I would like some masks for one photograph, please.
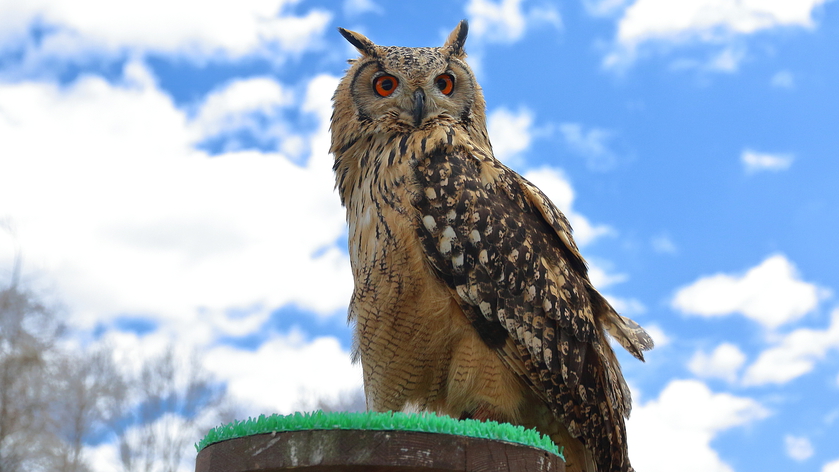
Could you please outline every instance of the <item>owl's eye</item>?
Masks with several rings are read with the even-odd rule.
[[[384,75],[376,78],[373,83],[374,89],[377,94],[382,97],[386,97],[392,94],[396,88],[399,82],[397,78],[391,75]]]
[[[438,88],[443,94],[448,95],[452,93],[454,85],[454,78],[449,74],[441,74],[435,79],[435,83]]]

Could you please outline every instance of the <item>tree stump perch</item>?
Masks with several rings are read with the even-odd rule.
[[[195,472],[276,472],[285,471],[318,472],[454,472],[565,472],[565,464],[561,457],[540,448],[498,440],[429,432],[370,430],[305,430],[250,435],[214,443],[201,450],[197,457]]]

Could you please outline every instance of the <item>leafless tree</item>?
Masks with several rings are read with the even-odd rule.
[[[112,348],[102,346],[87,351],[63,352],[52,362],[54,390],[57,394],[52,404],[52,416],[55,430],[63,440],[58,456],[59,472],[83,472],[88,470],[83,454],[85,445],[91,441],[93,435],[103,435],[109,426],[121,416],[119,400],[126,396],[128,385],[114,363]]]
[[[48,361],[51,354],[56,351],[56,343],[64,328],[56,320],[52,310],[40,303],[30,292],[19,288],[16,274],[10,285],[0,291],[0,472],[14,472],[20,470],[35,470],[53,467],[53,457],[45,456],[41,451],[52,451],[58,439],[52,434],[49,414],[50,402],[54,397],[50,382]]]
[[[125,472],[176,472],[181,466],[187,454],[194,452],[192,446],[211,427],[232,419],[232,409],[227,402],[226,391],[222,385],[214,382],[203,368],[197,355],[193,353],[188,360],[181,361],[171,346],[165,353],[146,362],[134,384],[136,406],[126,405],[126,410],[132,411],[131,426],[123,431],[119,436],[120,458]]]
[[[300,398],[297,402],[293,404],[293,408],[298,411],[310,411],[321,410],[325,412],[363,412],[367,410],[366,405],[366,401],[363,390],[360,388],[343,391],[336,397],[328,397],[304,390],[300,391]]]
[[[197,353],[183,362],[172,347],[163,354],[144,363],[136,375],[126,372],[115,364],[114,348],[96,344],[77,346],[67,341],[66,330],[54,308],[49,307],[33,292],[22,287],[20,250],[16,250],[8,283],[0,282],[0,472],[88,472],[90,468],[84,454],[87,445],[104,438],[114,438],[119,448],[120,460],[126,472],[176,472],[192,454],[192,445],[211,427],[234,418],[224,386],[214,381],[202,367]],[[12,231],[8,223],[0,219],[0,230]]]

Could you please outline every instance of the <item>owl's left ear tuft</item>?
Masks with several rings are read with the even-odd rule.
[[[462,19],[459,23],[457,27],[451,32],[443,48],[448,51],[450,55],[461,59],[466,57],[466,53],[464,47],[465,42],[468,32],[468,23],[466,19]]]
[[[338,29],[341,35],[351,43],[363,56],[376,57],[376,47],[374,43],[362,34],[339,27]]]

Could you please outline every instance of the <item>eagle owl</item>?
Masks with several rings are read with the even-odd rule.
[[[360,52],[335,92],[331,134],[336,186],[347,212],[350,257],[355,284],[348,315],[354,326],[354,360],[361,362],[368,408],[379,411],[413,409],[438,412],[457,418],[504,421],[538,429],[565,447],[568,471],[629,471],[624,420],[631,409],[630,395],[606,332],[637,358],[654,344],[640,325],[618,314],[592,285],[566,218],[538,188],[494,158],[486,126],[485,104],[481,89],[465,60],[464,45],[468,28],[464,19],[440,48],[380,47],[361,34],[339,28],[340,33]]]

